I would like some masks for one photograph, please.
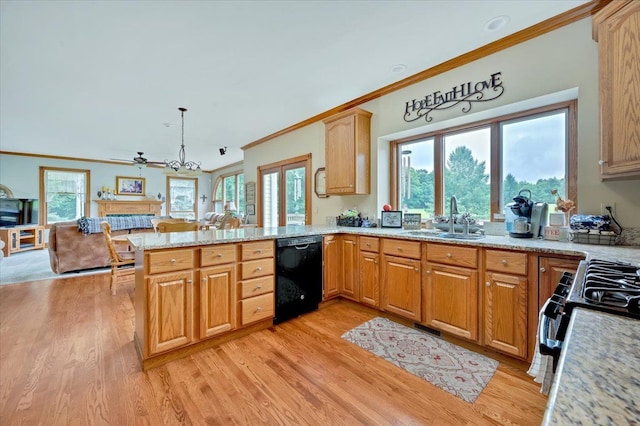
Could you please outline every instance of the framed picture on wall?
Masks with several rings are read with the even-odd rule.
[[[245,185],[245,200],[246,204],[255,204],[255,199],[256,183],[254,182],[247,182]]]
[[[246,204],[246,214],[249,215],[255,215],[255,204]]]
[[[133,195],[140,196],[145,194],[145,178],[139,177],[132,177],[116,176],[116,182],[115,187],[117,195]]]

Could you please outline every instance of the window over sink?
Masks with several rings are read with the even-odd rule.
[[[424,134],[392,142],[392,199],[401,211],[412,213],[421,213],[423,217],[448,214],[450,196],[457,196],[459,212],[470,212],[476,220],[490,220],[495,213],[503,213],[504,206],[523,188],[531,189],[533,201],[547,202],[552,212],[557,197],[550,193],[553,188],[565,198],[577,200],[576,100],[556,104]]]

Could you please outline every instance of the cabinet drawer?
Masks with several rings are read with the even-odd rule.
[[[390,239],[383,239],[382,245],[384,254],[389,255],[416,259],[420,259],[421,255],[420,242],[400,240]]]
[[[273,293],[268,293],[260,296],[253,297],[240,301],[241,307],[241,323],[244,325],[254,322],[274,317],[274,304]]]
[[[266,293],[273,292],[274,288],[274,275],[269,275],[271,276],[267,276],[240,282],[240,298],[245,299],[256,296]]]
[[[527,271],[527,255],[523,253],[495,250],[486,250],[486,269],[494,271],[523,275],[526,275]]]
[[[274,242],[270,240],[266,241],[261,241],[249,243],[243,243],[241,246],[241,260],[249,260],[262,258],[273,257],[274,255]]]
[[[462,247],[455,245],[427,244],[427,260],[431,262],[471,268],[477,268],[478,264],[478,248]]]
[[[378,238],[368,237],[360,237],[360,248],[362,251],[379,252],[379,240]]]
[[[176,271],[194,268],[194,261],[195,257],[194,250],[186,250],[172,250],[156,252],[150,252],[148,255],[148,273],[153,274]]]
[[[271,275],[274,273],[274,258],[268,258],[266,259],[262,259],[244,262],[241,265],[241,278],[242,280],[260,277],[262,276]]]
[[[236,262],[236,246],[232,244],[223,244],[221,245],[216,245],[209,247],[205,247],[201,249],[201,266],[207,266],[221,264]]]

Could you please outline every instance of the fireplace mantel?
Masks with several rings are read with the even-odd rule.
[[[163,202],[149,199],[149,200],[124,201],[122,200],[94,200],[98,205],[98,217],[104,217],[112,215],[134,215],[134,214],[159,216],[161,213],[161,206]]]

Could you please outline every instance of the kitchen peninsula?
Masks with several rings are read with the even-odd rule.
[[[325,243],[325,279],[324,299],[341,296],[414,321],[525,361],[532,358],[540,301],[547,300],[549,283],[543,285],[546,262],[559,260],[573,262],[588,257],[607,258],[638,263],[640,248],[634,247],[584,245],[541,240],[526,240],[492,236],[472,241],[445,239],[428,232],[420,233],[392,229],[324,226],[291,226],[274,228],[247,228],[158,234],[150,233],[128,236],[136,252],[135,319],[135,342],[144,369],[149,368],[272,325],[274,280],[274,239],[323,234],[326,241],[340,239],[336,268],[339,272],[332,292],[327,265],[330,246]],[[468,298],[448,293],[454,290],[440,279],[440,271],[464,275]],[[358,282],[358,268],[376,265],[370,273],[381,278],[378,293],[368,294],[363,282]],[[430,308],[442,298],[450,298],[458,303],[452,316],[444,318]],[[499,322],[514,323],[513,329],[506,331],[495,326]],[[518,301],[512,306],[499,306],[505,298]],[[367,255],[382,258],[379,263],[366,262]],[[393,282],[383,279],[388,275],[394,276]]]

